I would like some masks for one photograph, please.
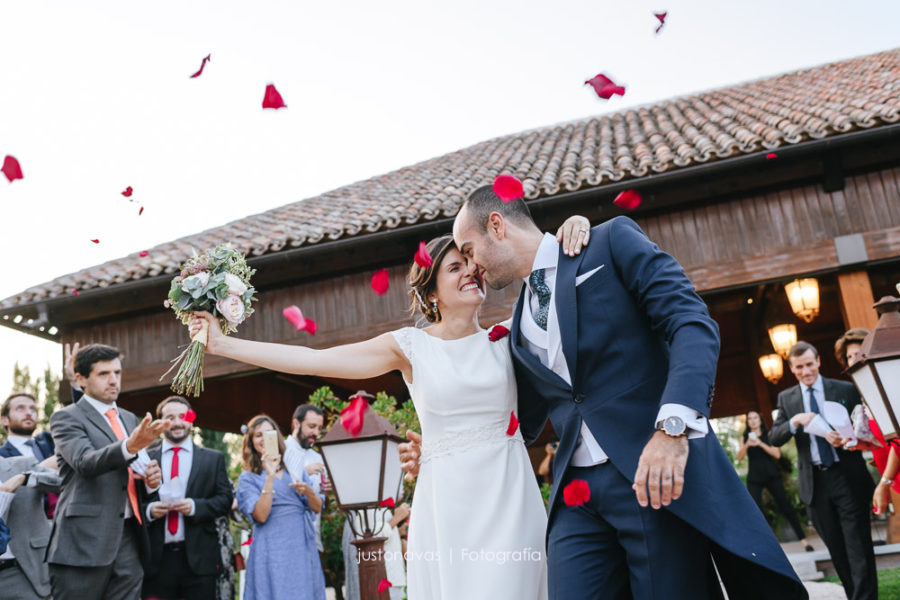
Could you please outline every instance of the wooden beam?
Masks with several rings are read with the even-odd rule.
[[[840,291],[841,309],[844,322],[847,329],[860,327],[874,330],[878,317],[876,312],[872,307],[875,302],[868,274],[865,270],[848,273],[842,273],[837,276]]]

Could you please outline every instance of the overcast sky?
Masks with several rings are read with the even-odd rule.
[[[900,1],[758,0],[754,2],[602,0],[412,2],[342,2],[262,1],[53,2],[0,0],[0,159],[8,153],[19,159],[26,179],[9,184],[0,177],[2,244],[7,258],[0,281],[0,298],[83,268],[498,136],[900,46]],[[0,396],[4,395],[15,359],[39,369],[62,355],[58,345],[0,328]],[[607,102],[597,99],[583,82],[601,71],[628,88],[625,95]],[[260,109],[265,85],[275,83],[289,108],[276,111]],[[666,25],[657,37],[653,11],[669,10]],[[212,58],[199,78],[189,79],[208,53]],[[132,185],[134,204],[119,194]]]

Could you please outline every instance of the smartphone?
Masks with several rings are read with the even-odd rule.
[[[748,437],[749,439],[756,440],[757,438],[757,434],[754,432],[749,432]]]
[[[264,432],[264,448],[266,453],[271,457],[277,456],[279,455],[278,440],[278,432],[274,430],[269,430]]]

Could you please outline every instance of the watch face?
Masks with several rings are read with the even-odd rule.
[[[683,420],[676,416],[670,416],[664,422],[664,428],[666,433],[670,435],[681,435],[685,429],[685,425]]]

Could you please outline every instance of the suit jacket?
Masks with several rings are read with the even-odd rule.
[[[790,421],[795,414],[806,412],[804,408],[801,388],[799,384],[778,393],[778,415],[769,434],[770,443],[780,447],[791,438]],[[839,468],[846,474],[854,490],[859,490],[860,498],[866,503],[870,502],[874,487],[874,482],[869,474],[861,452],[838,448]],[[799,488],[801,500],[808,505],[812,503],[815,494],[812,459],[810,450],[811,436],[805,433],[802,426],[796,429],[795,437],[798,455]],[[822,377],[825,400],[838,402],[847,408],[849,414],[861,401],[860,396],[855,386],[851,383]]]
[[[59,491],[60,477],[56,472],[38,466],[38,462],[34,457],[0,458],[0,481],[4,481],[15,475],[29,471],[39,473],[38,485],[34,487],[23,486],[16,490],[6,520],[11,532],[10,548],[24,573],[36,592],[41,596],[48,596],[51,591],[48,568],[44,558],[50,534],[50,526],[44,513],[43,502],[43,494],[50,492],[55,493]],[[28,594],[23,589],[23,596]]]
[[[194,443],[191,468],[187,483],[185,496],[194,500],[196,514],[184,517],[185,548],[189,566],[196,575],[215,575],[221,567],[221,556],[215,520],[230,513],[233,499],[233,488],[227,473],[223,453],[200,447]],[[145,565],[145,575],[150,578],[158,573],[165,539],[166,517],[149,522],[148,529],[150,544],[150,558]],[[161,454],[161,443],[148,449],[148,454],[162,465]],[[148,502],[159,501],[158,492],[149,496]]]
[[[39,461],[54,455],[55,451],[55,446],[51,435],[49,431],[45,431],[34,436],[36,448],[36,453],[43,455],[38,457]],[[21,456],[19,450],[9,441],[0,446],[0,457],[12,457]]]
[[[549,417],[561,440],[554,462],[554,484],[550,503],[549,528],[557,511],[560,483],[572,456],[584,420],[613,465],[628,481],[633,481],[641,451],[654,432],[659,406],[668,403],[685,405],[708,417],[711,406],[719,345],[718,328],[677,261],[654,245],[631,218],[618,217],[592,228],[591,244],[573,259],[560,253],[553,298],[559,319],[562,348],[570,374],[571,386],[526,350],[519,324],[524,308],[524,285],[514,312],[510,340],[519,386],[519,420],[525,440],[535,440]],[[764,519],[735,472],[713,432],[691,441],[682,496],[666,508],[709,538],[717,550],[716,561],[727,587],[764,590],[763,597],[803,598],[807,595]],[[597,270],[576,287],[576,276]]]
[[[62,482],[62,490],[56,510],[47,557],[47,562],[71,566],[92,567],[109,565],[114,561],[123,533],[128,476],[127,463],[121,449],[121,441],[117,440],[108,421],[85,400],[81,400],[56,412],[50,418],[50,429],[56,444]],[[137,426],[140,420],[132,413],[120,407],[119,414],[127,435]],[[140,527],[139,548],[142,558],[146,558],[149,550],[145,527]],[[140,481],[136,486],[140,499],[146,487]]]

